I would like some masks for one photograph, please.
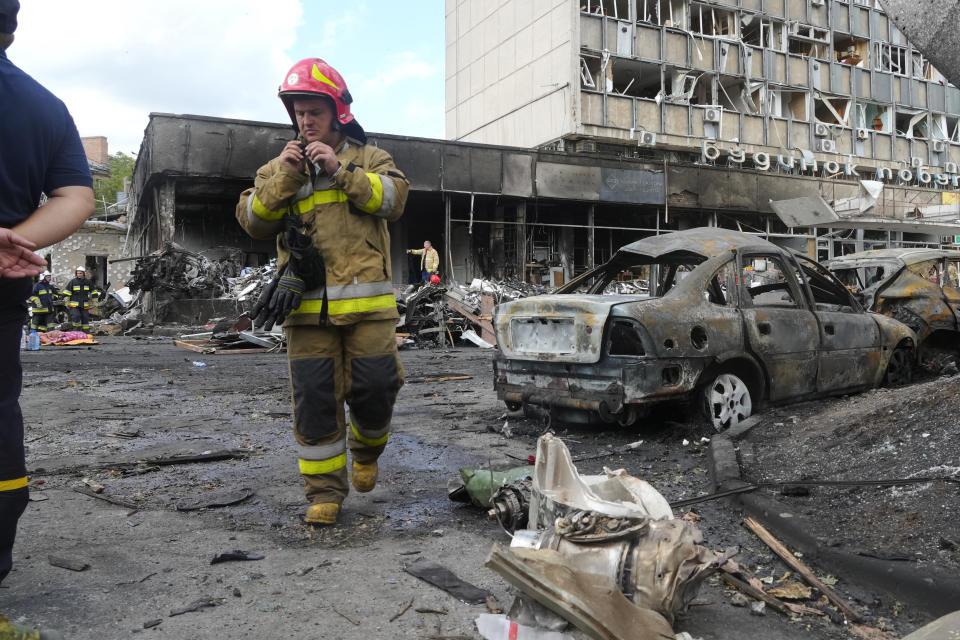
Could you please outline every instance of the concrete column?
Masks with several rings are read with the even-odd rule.
[[[520,280],[525,281],[525,267],[527,260],[527,256],[526,252],[527,246],[526,203],[525,201],[518,204],[516,208],[516,218],[517,224],[516,243],[517,241],[516,254],[518,263],[517,270]]]
[[[445,214],[443,245],[445,255],[441,257],[441,261],[446,265],[445,271],[447,279],[454,280],[454,276],[451,245],[452,240],[451,229],[451,216],[452,204],[450,194],[444,194],[444,216]]]
[[[592,269],[595,265],[595,215],[596,205],[591,204],[588,209],[587,220],[588,229],[587,240],[587,244],[586,265],[588,269]]]
[[[491,227],[489,239],[490,245],[489,249],[493,264],[492,274],[495,279],[502,279],[505,274],[504,264],[505,260],[504,231],[504,213],[502,205],[494,208],[493,216],[493,220],[496,221]]]
[[[159,228],[158,248],[168,241],[174,241],[176,216],[175,183],[172,179],[168,179],[161,184],[158,188],[158,230]]]

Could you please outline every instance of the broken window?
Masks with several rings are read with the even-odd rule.
[[[776,307],[795,308],[799,307],[790,283],[785,275],[790,272],[785,270],[779,257],[766,255],[751,255],[744,258],[741,280],[746,294],[746,300],[752,300],[753,307]]]
[[[823,96],[821,93],[815,102],[815,117],[817,121],[830,125],[849,126],[849,117],[852,100],[845,98]]]
[[[702,77],[705,81],[710,77],[703,73],[673,68],[668,68],[666,71],[664,92],[666,101],[682,104],[705,104],[708,98],[707,93],[709,82],[699,82]]]
[[[606,16],[624,20],[629,19],[629,5],[628,0],[582,0],[580,10],[589,14]]]
[[[721,9],[708,5],[695,4],[691,6],[690,17],[690,31],[706,36],[737,39],[739,31],[739,23],[735,12]]]
[[[883,105],[871,103],[858,103],[856,125],[858,129],[870,130],[887,133],[891,132],[893,124],[890,115],[890,109]]]
[[[837,61],[843,64],[847,64],[853,66],[868,67],[869,45],[869,40],[840,34],[835,34],[834,39],[834,49]]]
[[[900,75],[905,75],[907,66],[907,48],[890,44],[886,42],[875,42],[874,48],[873,67],[875,70],[889,72]]]
[[[801,266],[801,272],[795,274],[801,283],[806,282],[812,295],[815,306],[819,311],[853,311],[851,296],[845,286],[820,265],[798,254],[796,257]]]
[[[612,71],[612,93],[643,98],[654,98],[660,93],[661,83],[660,66],[655,64],[641,62],[633,60],[611,59]]]
[[[910,138],[919,138],[923,139],[928,137],[928,130],[926,118],[926,112],[910,109],[902,108],[897,110],[895,118],[895,127],[898,134]]]
[[[786,118],[791,117],[796,120],[808,121],[807,104],[807,91],[778,89],[771,87],[766,95],[764,108],[766,115]]]
[[[826,60],[829,52],[829,31],[824,29],[792,21],[789,25],[788,37],[789,51],[793,53]]]
[[[758,14],[745,14],[741,18],[741,38],[745,44],[760,47],[765,47],[773,50],[782,51],[786,50],[785,40],[785,22],[768,19],[761,19]]]
[[[639,21],[648,22],[669,27],[687,29],[687,0],[638,0],[637,7],[637,16]]]
[[[580,56],[580,65],[581,87],[587,89],[599,91],[603,91],[603,84],[601,80],[601,62],[600,58],[592,56]]]
[[[735,271],[735,267],[732,260],[720,268],[709,281],[704,295],[705,299],[714,304],[725,306],[731,306],[734,302],[730,294],[734,283],[733,279]]]
[[[950,130],[947,121],[947,117],[943,114],[931,114],[931,124],[932,138],[945,140],[950,138]]]
[[[760,93],[763,86],[763,82],[749,82],[739,77],[731,76],[721,76],[718,83],[719,91],[719,104],[726,110],[750,114],[757,114],[759,110]]]

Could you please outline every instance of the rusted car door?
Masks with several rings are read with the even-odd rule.
[[[862,310],[842,283],[817,263],[798,255],[796,259],[802,268],[798,278],[803,280],[807,286],[820,327],[821,346],[817,382],[818,391],[829,392],[871,384],[875,378],[879,364],[881,338],[879,328],[873,318]]]
[[[769,375],[769,398],[775,401],[814,392],[816,388],[820,334],[816,318],[810,309],[794,274],[795,268],[784,262],[782,254],[758,251],[741,251],[738,257],[739,297],[748,349],[761,360]]]

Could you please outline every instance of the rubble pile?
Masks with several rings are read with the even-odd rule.
[[[492,323],[493,309],[499,303],[548,292],[547,288],[511,279],[497,282],[475,278],[468,287],[458,284],[411,286],[398,296],[397,303],[401,318],[398,324],[398,335],[402,340],[401,344],[435,345],[453,344],[455,340],[466,340],[478,346],[487,348],[497,345]]]
[[[223,297],[227,292],[232,290],[231,279],[236,277],[241,269],[242,252],[235,249],[221,250],[222,256],[216,259],[209,258],[199,253],[189,251],[173,242],[167,242],[160,251],[138,258],[127,286],[133,291],[152,291],[161,292],[172,298]]]

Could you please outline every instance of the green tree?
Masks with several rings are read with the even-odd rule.
[[[117,202],[117,192],[124,190],[124,181],[132,176],[135,163],[135,157],[129,156],[121,152],[109,155],[109,166],[110,176],[96,179],[94,187],[96,202],[96,211],[94,215],[99,215],[105,213],[105,207]]]

